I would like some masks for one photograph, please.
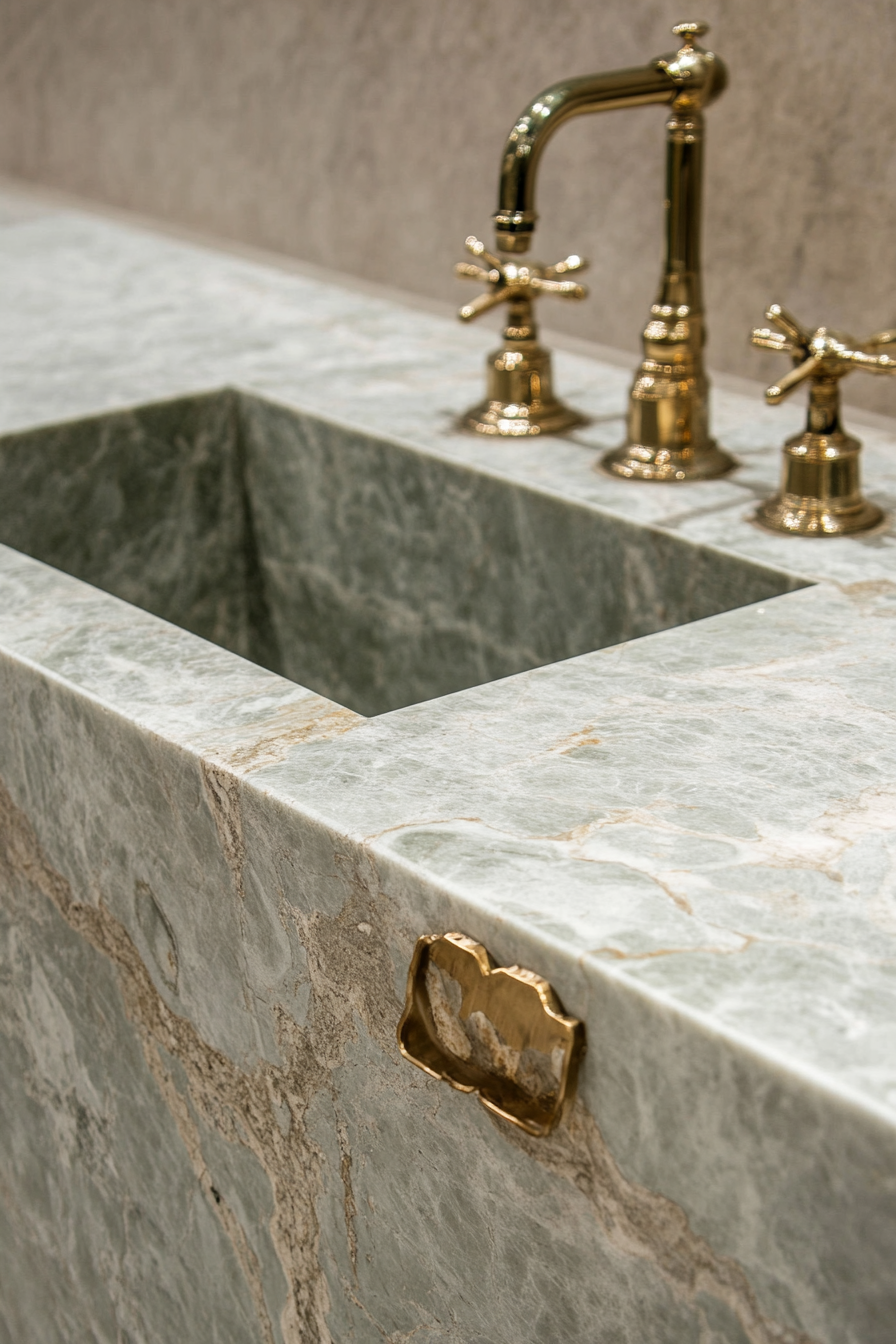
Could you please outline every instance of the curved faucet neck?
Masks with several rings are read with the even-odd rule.
[[[674,106],[677,113],[699,118],[701,108],[718,96],[727,84],[727,73],[722,62],[687,39],[681,50],[641,67],[600,73],[561,81],[544,90],[518,117],[505,144],[500,173],[498,209],[494,217],[497,250],[506,253],[523,253],[528,251],[536,223],[535,194],[538,165],[546,143],[562,124],[574,116],[653,104]]]

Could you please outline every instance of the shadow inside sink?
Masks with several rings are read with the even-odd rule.
[[[793,576],[438,457],[229,389],[0,438],[0,541],[141,607],[366,715],[374,715],[785,593],[805,585]]]

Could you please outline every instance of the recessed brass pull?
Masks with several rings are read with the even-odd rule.
[[[409,970],[405,1008],[398,1029],[398,1042],[403,1056],[434,1078],[446,1080],[456,1090],[478,1093],[480,1102],[489,1110],[531,1134],[543,1137],[554,1128],[574,1098],[578,1067],[585,1048],[584,1023],[565,1014],[550,985],[534,973],[516,966],[497,967],[484,946],[460,933],[427,934],[418,939]]]

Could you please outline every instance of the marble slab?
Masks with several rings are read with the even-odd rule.
[[[313,1341],[654,1341],[658,1344],[889,1344],[896,1305],[896,1042],[893,1035],[896,591],[892,532],[834,543],[771,537],[747,521],[752,501],[775,482],[778,445],[800,408],[772,412],[732,390],[714,394],[716,431],[745,463],[732,478],[690,487],[631,487],[592,470],[598,448],[615,440],[627,377],[617,366],[560,356],[561,387],[595,417],[576,439],[495,445],[452,433],[451,418],[477,395],[488,336],[367,296],[79,215],[47,212],[1,230],[0,451],[10,490],[0,510],[0,738],[4,845],[0,1031],[4,1073],[0,1301],[9,1338]],[[547,977],[589,1032],[580,1100],[569,1122],[547,1141],[524,1137],[399,1059],[394,1033],[415,936],[452,927]],[[896,487],[896,434],[865,421],[868,492],[885,504]],[[403,638],[373,671],[364,608],[377,600]],[[345,618],[342,649],[310,621],[326,608]],[[432,633],[463,627],[459,657]],[[401,709],[379,698],[399,682]],[[466,690],[439,680],[455,665]]]

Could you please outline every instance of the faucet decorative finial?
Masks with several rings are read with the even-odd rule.
[[[504,302],[509,304],[508,320],[503,331],[504,346],[487,356],[488,385],[486,399],[462,416],[462,425],[483,434],[515,437],[560,432],[583,422],[583,417],[563,404],[553,395],[550,353],[538,343],[532,308],[533,300],[540,292],[570,299],[584,299],[588,290],[575,281],[558,278],[585,269],[589,263],[575,254],[551,266],[524,265],[500,259],[488,251],[481,241],[470,235],[464,244],[469,252],[487,265],[460,262],[454,267],[457,277],[475,279],[489,286],[487,291],[459,310],[461,320],[468,321]]]
[[[896,374],[896,358],[881,347],[896,346],[896,330],[883,331],[861,342],[823,326],[813,332],[804,327],[782,305],[771,304],[764,314],[779,330],[754,329],[751,336],[752,345],[792,355],[793,368],[765,392],[766,402],[777,405],[803,382],[809,380],[808,420],[804,431],[785,441],[782,490],[759,506],[755,519],[772,530],[807,536],[840,535],[868,530],[883,521],[883,511],[861,495],[859,459],[861,441],[845,433],[840,422],[840,380],[857,368],[873,373]]]

